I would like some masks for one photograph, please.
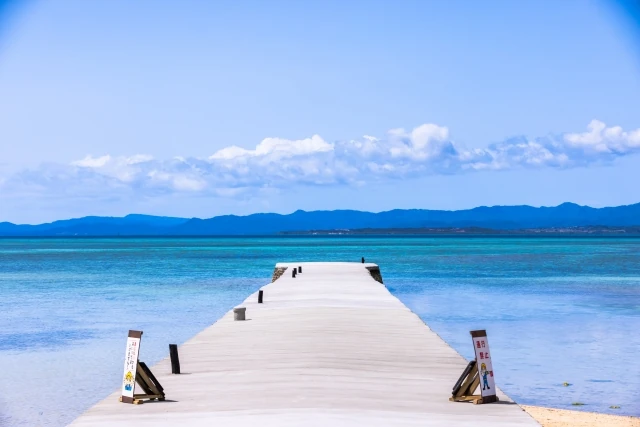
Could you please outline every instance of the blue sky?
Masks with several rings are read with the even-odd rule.
[[[605,0],[525,1],[210,1],[70,1],[15,2],[0,8],[0,220],[29,223],[87,215],[123,215],[131,213],[208,217],[221,214],[345,208],[377,211],[398,208],[462,209],[482,205],[554,205],[567,201],[598,206],[640,203],[640,36],[633,10]]]

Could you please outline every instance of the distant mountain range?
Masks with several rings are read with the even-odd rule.
[[[264,213],[245,216],[225,215],[208,219],[163,217],[133,214],[122,217],[104,217],[92,216],[37,225],[19,225],[7,222],[0,223],[0,236],[182,236],[269,235],[317,230],[394,229],[459,228],[472,228],[500,230],[537,229],[596,226],[601,227],[627,227],[640,226],[640,203],[616,207],[595,208],[569,203],[564,203],[555,207],[507,206],[479,207],[471,209],[454,211],[432,210],[394,210],[376,213],[348,210],[322,211],[297,211],[287,215]]]

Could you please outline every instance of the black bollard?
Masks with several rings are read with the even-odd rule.
[[[180,374],[180,365],[179,361],[177,345],[175,344],[169,344],[170,356],[171,362],[172,374]]]
[[[362,263],[365,263],[365,259],[366,258],[362,257]]]
[[[298,268],[298,273],[301,273],[302,271],[302,269],[300,265]]]
[[[263,290],[259,290],[258,297],[258,303],[262,304],[263,302]]]
[[[297,270],[294,268],[292,272],[292,277],[295,278],[297,273]]]

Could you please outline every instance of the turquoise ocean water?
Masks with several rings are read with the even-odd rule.
[[[380,265],[386,286],[468,360],[473,354],[469,330],[487,329],[498,385],[519,403],[574,409],[573,402],[585,403],[580,410],[632,415],[640,414],[640,239],[624,238],[336,237],[294,237],[290,238],[0,239],[0,426],[62,426],[119,387],[127,329],[144,330],[141,359],[151,365],[167,355],[169,343],[183,343],[270,280],[276,261],[359,261],[361,256]]]

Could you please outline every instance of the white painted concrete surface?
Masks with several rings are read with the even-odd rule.
[[[75,427],[148,426],[357,426],[539,426],[530,416],[500,392],[500,403],[480,405],[448,402],[452,388],[467,362],[433,332],[381,284],[373,280],[365,267],[376,264],[346,263],[294,263],[277,265],[290,267],[279,280],[264,287],[264,304],[257,304],[257,293],[253,294],[241,305],[246,307],[247,321],[234,321],[232,311],[180,347],[181,375],[172,375],[168,358],[151,368],[165,389],[167,401],[134,405],[119,403],[117,391],[90,409],[70,425]],[[304,272],[293,279],[291,270],[300,265]]]

